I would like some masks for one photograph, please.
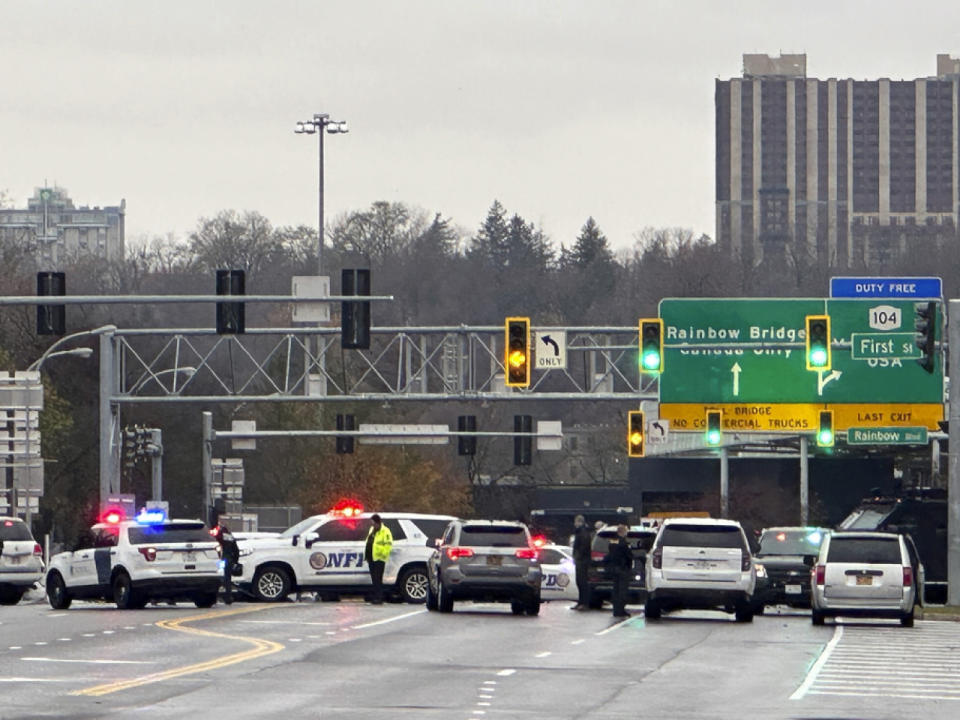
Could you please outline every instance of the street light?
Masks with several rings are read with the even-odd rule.
[[[173,373],[183,373],[188,381],[197,372],[197,368],[190,366],[179,367],[171,368],[157,372],[149,372],[138,380],[127,392],[132,395],[150,380],[155,380],[163,375]],[[173,392],[177,392],[176,383],[176,376],[174,376]]]
[[[92,348],[86,347],[80,347],[71,349],[53,352],[47,352],[28,366],[27,371],[39,371],[44,363],[48,360],[55,357],[72,356],[84,358],[90,358],[94,352]]]
[[[343,134],[348,132],[347,121],[332,121],[328,114],[314,114],[312,120],[296,122],[295,133],[300,134],[319,134],[319,175],[318,198],[318,239],[317,274],[321,276],[323,268],[322,260],[324,240],[324,149],[323,130],[331,134]]]

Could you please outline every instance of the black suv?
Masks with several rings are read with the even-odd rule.
[[[592,541],[590,566],[588,571],[589,601],[591,609],[600,609],[605,601],[611,601],[613,581],[604,562],[610,543],[618,540],[617,525],[607,525],[598,530]],[[627,603],[632,604],[642,604],[646,597],[645,582],[644,578],[646,555],[652,546],[657,534],[655,529],[639,526],[629,526],[627,537],[634,558],[633,571],[629,585]]]
[[[765,571],[768,581],[764,584],[758,583],[755,598],[755,612],[762,612],[764,605],[783,604],[798,608],[810,608],[810,573],[811,559],[818,555],[822,539],[830,530],[814,527],[771,527],[763,530],[759,539],[759,549],[754,555]]]

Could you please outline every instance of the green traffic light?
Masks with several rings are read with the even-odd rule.
[[[707,440],[708,444],[713,445],[717,445],[720,443],[720,439],[721,433],[717,430],[710,430],[707,434]]]
[[[643,367],[647,370],[657,370],[660,368],[661,360],[659,352],[655,351],[648,351],[643,354],[642,359]]]
[[[825,349],[817,347],[811,350],[809,358],[811,365],[815,367],[824,367],[827,362],[827,353]]]
[[[832,431],[824,429],[820,431],[818,437],[818,441],[819,445],[824,446],[829,446],[833,444],[833,435]]]

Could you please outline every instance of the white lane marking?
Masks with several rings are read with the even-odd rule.
[[[0,677],[0,682],[7,682],[11,683],[24,682],[22,683],[36,682],[40,683],[47,682],[53,683],[54,682],[75,682],[77,678],[45,678],[23,677]]]
[[[152,627],[153,625],[153,623],[143,623],[142,625],[145,627]]]
[[[336,631],[326,631],[325,635],[335,635],[336,633]]]
[[[490,707],[492,703],[488,702],[477,702],[477,706],[480,707]]]
[[[93,633],[83,633],[83,637],[93,637],[96,635]]]
[[[486,711],[482,710],[474,710],[473,713],[475,715],[485,715],[486,713]]]
[[[288,638],[288,641],[291,642],[300,642],[303,640],[300,638]]]
[[[497,671],[497,676],[502,676],[504,677],[512,675],[516,673],[516,669],[504,669],[498,672]]]
[[[833,636],[827,644],[819,657],[809,671],[804,681],[790,697],[791,701],[803,698],[815,681],[819,672],[830,656],[842,637],[843,633],[843,626],[837,625]]]
[[[22,649],[22,646],[9,646],[8,650],[17,650]]]
[[[945,695],[912,694],[900,693],[871,693],[871,697],[889,697],[913,699],[956,700],[960,700],[960,696],[956,695],[951,696]],[[811,690],[808,694],[826,695],[863,697],[863,694],[854,690],[845,692],[822,690]]]
[[[63,617],[67,615],[67,613],[54,613],[46,615],[49,618],[54,618]]]
[[[553,653],[550,651],[545,651],[538,653],[534,656],[537,658],[544,658],[549,656]]]
[[[578,645],[583,643],[584,641],[585,643],[585,639],[579,639],[571,642],[572,645]]]
[[[496,685],[498,681],[494,680],[487,680],[483,682],[486,685]],[[491,688],[491,689],[487,691],[494,690],[495,690],[495,688]]]
[[[614,631],[631,623],[633,619],[628,619],[616,623],[609,627],[601,631],[595,633],[596,636],[602,636]]]
[[[271,624],[278,625],[282,624],[293,625],[320,626],[330,626],[335,623],[325,621],[321,622],[307,622],[287,620],[242,620],[241,623],[254,624]]]
[[[377,621],[353,626],[350,629],[358,630],[376,626],[407,618],[427,612],[426,608]]]
[[[52,658],[40,657],[25,657],[20,660],[27,661],[41,662],[64,663],[91,664],[154,664],[153,661],[114,660],[93,660],[71,659]]]
[[[38,641],[33,644],[39,646],[44,646],[48,644],[46,641]]]
[[[111,630],[106,630],[102,631],[104,635],[114,634],[115,631]]]
[[[129,630],[134,630],[137,628],[134,626],[124,626],[124,628],[122,629]]]

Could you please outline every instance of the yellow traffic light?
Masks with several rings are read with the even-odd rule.
[[[530,319],[526,317],[508,317],[505,321],[505,382],[508,387],[528,387],[530,383]]]
[[[644,413],[641,411],[628,411],[628,432],[627,437],[629,457],[643,457],[645,454],[645,424]]]

